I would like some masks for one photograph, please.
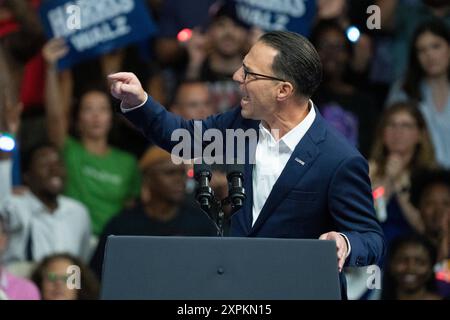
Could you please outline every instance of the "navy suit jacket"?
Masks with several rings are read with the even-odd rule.
[[[331,128],[316,109],[316,117],[311,127],[298,144],[273,188],[254,225],[252,227],[252,178],[253,164],[245,164],[244,181],[247,197],[243,207],[232,216],[231,231],[232,236],[286,238],[303,238],[316,239],[323,233],[335,231],[345,234],[349,240],[351,247],[351,252],[346,261],[346,266],[362,266],[379,263],[384,253],[384,244],[383,233],[375,215],[367,162],[359,152],[347,142],[345,138]],[[171,141],[171,134],[175,129],[184,128],[194,133],[194,122],[185,120],[167,111],[150,97],[144,106],[124,114],[147,137],[163,148],[170,152],[179,141]],[[241,115],[241,108],[238,107],[228,112],[212,116],[201,122],[203,130],[215,128],[223,132],[227,129],[258,129],[259,121],[244,119]],[[303,161],[303,165],[294,159]],[[251,153],[255,150],[246,150]]]

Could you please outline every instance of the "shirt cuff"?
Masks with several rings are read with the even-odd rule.
[[[347,259],[350,254],[351,252],[351,246],[350,242],[348,238],[345,234],[341,233],[338,234],[342,235],[346,242],[348,250],[347,251],[346,257]]]
[[[146,93],[145,92],[146,97],[144,102],[137,106],[129,108],[125,108],[122,106],[123,102],[121,102],[120,107],[122,113],[126,113],[132,111],[141,107],[147,102],[148,98],[148,94]]]

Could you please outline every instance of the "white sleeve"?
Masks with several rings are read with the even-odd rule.
[[[96,246],[93,246],[93,236],[91,227],[91,223],[89,215],[87,210],[83,205],[83,212],[82,210],[83,215],[83,219],[81,227],[82,227],[82,236],[80,248],[80,252],[79,254],[83,261],[88,262],[89,262],[94,250]]]
[[[4,160],[0,160],[0,200],[2,200],[10,195],[12,190],[12,160],[10,159],[6,159]]]
[[[345,240],[347,244],[348,252],[347,250],[346,258],[350,255],[351,251],[351,246],[350,242],[348,238],[345,234],[341,233],[338,234],[342,235]]]
[[[126,113],[132,111],[141,107],[147,102],[148,98],[147,92],[146,94],[146,98],[144,102],[137,106],[129,108],[125,108],[122,106],[122,102],[121,101],[120,108],[123,113]]]

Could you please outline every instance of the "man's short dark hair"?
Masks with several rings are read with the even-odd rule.
[[[313,45],[304,37],[296,33],[284,31],[273,31],[264,34],[259,40],[265,44],[277,50],[278,52],[274,59],[272,67],[275,76],[286,80],[292,82],[297,96],[307,97],[311,97],[318,87],[322,79],[322,66],[319,55]]]
[[[450,192],[450,171],[442,169],[427,170],[423,169],[413,174],[411,183],[410,198],[411,203],[417,208],[419,207],[421,198],[429,187],[436,185],[443,185],[447,187]]]
[[[34,144],[29,148],[22,153],[21,156],[21,162],[20,160],[22,174],[27,173],[28,173],[31,168],[32,161],[35,154],[36,153],[42,149],[47,148],[53,149],[59,153],[60,152],[57,146],[46,140],[42,141],[39,141]]]
[[[182,80],[177,84],[173,94],[170,100],[170,104],[168,105],[172,105],[177,103],[177,97],[180,90],[183,86],[196,85],[202,85],[208,87],[208,82],[202,80],[197,78],[193,78],[195,79],[184,79]]]
[[[324,35],[326,33],[330,31],[334,31],[342,35],[344,40],[345,48],[348,54],[352,54],[352,43],[347,39],[346,31],[336,19],[327,19],[319,21],[313,29],[311,34],[309,38],[311,42],[316,48],[320,46],[321,39]]]

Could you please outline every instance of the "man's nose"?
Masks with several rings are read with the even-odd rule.
[[[416,271],[417,266],[417,262],[412,258],[408,258],[406,262],[406,272],[409,273],[413,273],[413,275]]]
[[[53,175],[63,175],[64,171],[64,165],[62,163],[58,162],[59,163],[55,163],[50,166],[50,174]]]
[[[241,66],[238,70],[237,69],[233,75],[233,80],[237,82],[242,83],[244,82],[243,75],[243,67]]]

